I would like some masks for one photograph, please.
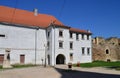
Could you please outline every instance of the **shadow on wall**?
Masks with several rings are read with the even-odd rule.
[[[65,69],[55,68],[57,72],[59,72],[61,74],[61,78],[120,78],[120,75],[104,74],[96,73],[90,72],[86,72],[74,70],[69,70]]]

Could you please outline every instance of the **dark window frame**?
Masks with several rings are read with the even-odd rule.
[[[84,40],[84,34],[81,35],[82,40]]]
[[[68,33],[70,34],[70,38],[73,38],[73,33],[72,32]]]
[[[50,35],[50,31],[48,31],[48,39]]]
[[[59,37],[63,37],[63,31],[61,30],[59,30]]]
[[[63,41],[59,41],[59,48],[63,48]]]
[[[72,51],[73,47],[73,42],[70,42],[70,48]]]
[[[91,39],[90,38],[89,39],[90,35],[87,35],[87,40]]]
[[[90,48],[87,48],[87,55],[90,55]]]
[[[85,55],[85,47],[82,47],[82,55]]]
[[[48,40],[47,44],[47,48],[49,51],[50,46],[50,42]]]
[[[5,34],[0,34],[0,37],[6,37]]]
[[[79,40],[79,35],[80,34],[76,33],[76,40]]]

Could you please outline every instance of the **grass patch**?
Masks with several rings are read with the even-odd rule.
[[[88,63],[80,63],[80,67],[118,67],[119,69],[120,65],[120,62],[110,62],[98,61],[94,61],[96,62]],[[73,65],[76,66],[76,64]]]
[[[0,69],[2,69],[2,65],[0,65]]]
[[[14,68],[20,68],[33,67],[38,65],[30,64],[22,64],[24,65],[19,64],[15,64],[11,66]]]

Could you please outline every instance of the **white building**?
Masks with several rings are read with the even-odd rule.
[[[32,12],[31,12],[23,10],[11,8],[3,6],[0,6],[0,50],[0,63],[2,64],[5,59],[6,61],[6,59],[10,61],[10,64],[46,64],[51,65],[53,66],[57,64],[67,64],[70,62],[74,63],[81,62],[79,63],[88,62],[92,62],[91,34],[89,31],[72,28],[64,25],[54,17],[49,15],[35,13],[38,11]]]

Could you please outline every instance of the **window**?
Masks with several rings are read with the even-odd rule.
[[[70,42],[70,49],[73,49],[73,42]]]
[[[59,37],[63,37],[63,31],[60,30],[59,33]]]
[[[87,48],[87,55],[90,55],[90,48]]]
[[[89,35],[87,35],[87,40],[89,40]]]
[[[73,53],[70,53],[70,61],[73,61]]]
[[[84,34],[82,34],[82,40],[84,40]]]
[[[109,50],[107,48],[106,53],[107,54],[109,54]]]
[[[0,34],[0,37],[5,37],[5,35],[4,34]]]
[[[48,40],[47,44],[47,48],[49,51],[50,44]]]
[[[85,55],[85,49],[86,48],[82,47],[82,55]]]
[[[63,48],[63,42],[61,40],[59,43],[59,48]]]
[[[72,38],[73,37],[71,31],[70,34],[70,38]]]
[[[79,38],[79,34],[76,34],[76,40],[80,39]]]
[[[48,39],[50,35],[50,32],[48,32]]]

